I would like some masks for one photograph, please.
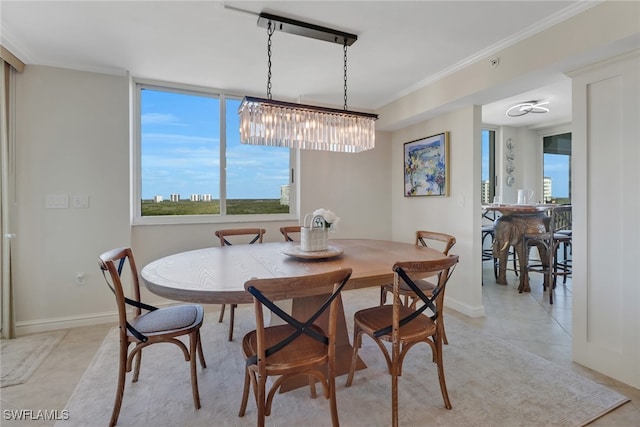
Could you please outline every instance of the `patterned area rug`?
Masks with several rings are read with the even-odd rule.
[[[400,426],[583,426],[630,400],[626,397],[500,339],[483,333],[450,316],[447,320],[447,333],[450,344],[444,348],[445,374],[453,409],[445,410],[440,392],[435,364],[431,362],[430,348],[426,345],[416,346],[407,354],[399,387]],[[202,409],[194,410],[190,384],[189,367],[178,348],[170,344],[152,346],[145,350],[139,381],[133,385],[128,374],[118,426],[255,426],[257,409],[250,398],[246,416],[239,419],[238,412],[243,384],[243,363],[239,343],[243,334],[253,326],[253,311],[250,305],[240,305],[236,313],[235,342],[226,342],[228,323],[216,323],[217,313],[208,314],[202,333],[207,369],[198,368]],[[391,424],[391,383],[381,351],[370,340],[364,339],[361,355],[368,368],[357,372],[352,387],[344,387],[346,376],[337,377],[337,395],[340,423],[344,426],[387,426]],[[110,331],[67,404],[70,419],[56,423],[56,427],[107,425],[111,414],[116,387],[118,339],[116,329]],[[286,425],[331,426],[328,403],[322,396],[311,400],[307,387],[274,396],[272,416],[267,417],[267,425]],[[358,296],[367,292],[345,292],[344,300],[348,320],[355,310],[375,303],[377,295]]]
[[[46,333],[21,337],[14,339],[1,339],[0,362],[1,380],[0,385],[2,388],[25,383],[50,353],[60,342],[66,334],[66,331],[55,331],[57,332]]]

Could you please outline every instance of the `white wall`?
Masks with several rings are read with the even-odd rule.
[[[501,125],[496,131],[496,167],[497,185],[496,194],[502,197],[502,203],[517,203],[517,189],[529,189],[534,191],[534,201],[539,201],[541,197],[541,178],[541,153],[536,133],[526,128],[515,128]],[[513,174],[515,179],[510,187],[506,182],[506,167],[507,145],[510,141],[513,145],[514,162],[515,170]]]
[[[97,254],[117,245],[128,245],[130,241],[129,200],[128,85],[126,78],[29,65],[16,78],[16,193],[14,222],[16,237],[13,241],[13,269],[16,322],[18,334],[35,329],[52,329],[64,327],[69,323],[78,324],[95,322],[103,313],[113,311],[113,299],[103,282],[97,266]],[[89,208],[45,209],[45,197],[52,194],[89,195]],[[75,282],[76,272],[86,272],[86,285],[79,286]]]
[[[477,106],[469,106],[448,114],[416,124],[393,133],[393,150],[391,154],[391,166],[393,187],[391,191],[392,210],[392,239],[398,241],[414,242],[416,230],[432,230],[454,235],[458,241],[451,252],[460,256],[460,261],[447,289],[447,305],[472,317],[484,315],[481,286],[482,285],[480,236],[481,222],[480,198],[481,178],[481,109]],[[446,131],[450,133],[450,193],[449,197],[437,196],[404,197],[404,172],[403,167],[404,143],[441,133]]]

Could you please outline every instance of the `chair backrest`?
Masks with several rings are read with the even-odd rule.
[[[296,233],[300,233],[301,229],[301,226],[283,226],[285,227],[280,227],[280,231],[283,236],[285,241],[295,241],[295,240],[292,236],[292,234]]]
[[[431,247],[438,250],[447,255],[456,242],[456,238],[451,235],[443,233],[430,231],[416,231],[416,245],[421,245],[427,247]],[[437,244],[438,247],[432,243],[434,242],[439,242],[442,244]]]
[[[296,277],[257,279],[252,279],[246,282],[244,286],[247,291],[253,295],[256,320],[257,348],[258,348],[256,358],[247,359],[247,365],[258,363],[285,347],[301,335],[305,334],[329,346],[329,357],[335,356],[335,338],[338,310],[338,296],[350,277],[352,272],[351,267],[318,274]],[[314,296],[328,295],[326,300],[308,319],[296,319],[274,304],[273,301]],[[273,313],[295,329],[292,333],[281,341],[267,348],[265,343],[263,309],[264,305]],[[309,327],[329,308],[329,325],[324,335]]]
[[[231,246],[232,244],[227,237],[233,236],[246,235],[250,236],[250,240],[247,242],[248,244],[259,243],[263,243],[263,237],[267,230],[260,228],[244,228],[242,229],[224,229],[218,230],[214,233],[219,239],[221,246]]]
[[[393,307],[392,324],[375,332],[374,335],[379,336],[391,333],[394,337],[398,333],[399,327],[410,322],[428,309],[432,312],[431,319],[433,319],[442,333],[442,323],[438,321],[442,311],[439,307],[444,307],[444,298],[446,286],[460,257],[456,255],[448,255],[447,258],[423,261],[412,261],[396,262],[393,267],[394,274],[393,297]],[[401,282],[406,283],[424,304],[420,306],[409,315],[400,319],[399,306],[402,304],[399,293],[399,286]],[[421,277],[425,275],[437,275],[438,278],[436,287],[432,292],[431,297],[427,297],[413,279],[415,277]]]
[[[153,311],[158,308],[141,302],[138,272],[132,250],[127,247],[122,247],[110,250],[100,255],[98,261],[108,286],[115,295],[118,312],[120,330],[120,334],[126,334],[127,329],[138,339],[143,342],[147,340],[145,336],[133,328],[127,321],[127,305],[134,307],[134,316],[140,316],[143,309],[147,311]],[[131,282],[131,287],[132,298],[127,297],[125,293],[122,278],[126,275]],[[129,269],[125,268],[128,263]],[[108,271],[109,277],[106,276]]]
[[[555,233],[558,232],[568,232],[572,230],[572,205],[561,205],[553,208],[551,211],[550,231]]]

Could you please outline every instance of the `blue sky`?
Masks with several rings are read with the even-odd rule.
[[[557,197],[569,197],[569,156],[544,154],[544,174],[552,179],[552,196]],[[489,172],[488,168],[489,162],[488,157],[489,153],[488,146],[488,132],[483,132],[482,139],[482,181],[489,180]]]
[[[211,194],[215,200],[220,197],[220,107],[218,98],[205,96],[144,89],[141,96],[142,180],[142,199],[149,199],[159,194],[167,200],[172,193],[179,193],[182,199],[189,198],[190,194]],[[241,100],[226,100],[227,118],[226,128],[227,148],[226,154],[227,166],[227,198],[280,198],[280,185],[287,185],[289,177],[289,150],[285,148],[248,145],[241,144],[239,140],[239,122],[237,110]]]

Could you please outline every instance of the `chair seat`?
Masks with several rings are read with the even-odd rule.
[[[202,306],[193,304],[162,308],[148,312],[138,317],[130,322],[134,328],[143,334],[147,335],[159,332],[163,333],[185,329],[189,329],[202,322],[204,314]]]
[[[289,371],[292,366],[299,367],[302,372],[310,366],[317,365],[325,362],[327,357],[327,349],[325,345],[305,334],[302,334],[293,341],[279,351],[267,357],[267,363],[268,371],[274,375],[278,375],[280,371]],[[296,329],[288,325],[281,325],[265,327],[265,344],[267,348],[278,343],[293,333]],[[243,336],[242,347],[246,359],[257,354],[257,335],[255,329]],[[311,327],[321,334],[325,335],[322,329],[315,325]]]
[[[554,233],[554,240],[555,240],[562,243],[566,242],[570,242],[572,240],[572,236],[573,235],[560,232],[556,232],[558,233]]]
[[[492,233],[495,231],[495,227],[492,223],[491,225],[483,225],[482,228],[482,233]]]
[[[393,305],[382,305],[361,310],[355,313],[354,320],[360,327],[364,331],[372,334],[376,331],[386,327],[392,324]],[[436,323],[430,318],[421,313],[417,318],[405,325],[399,327],[400,341],[408,340],[413,341],[418,340],[422,337],[432,336],[436,330]],[[403,305],[398,305],[401,319],[416,311]],[[391,341],[391,333],[380,336],[379,338],[387,341]]]

